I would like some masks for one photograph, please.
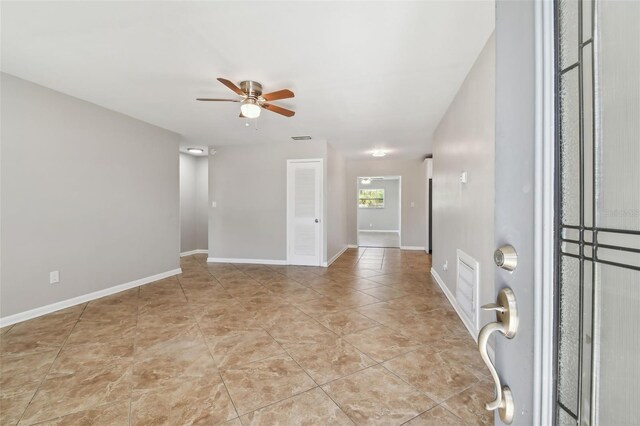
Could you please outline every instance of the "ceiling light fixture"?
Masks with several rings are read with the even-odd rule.
[[[382,157],[386,156],[386,152],[382,150],[376,150],[372,152],[372,156],[375,157]]]
[[[201,154],[205,151],[203,149],[199,148],[189,148],[186,150],[190,153],[197,154]]]
[[[361,184],[366,185],[370,184],[371,182],[371,178],[364,178],[361,180]]]
[[[240,109],[243,116],[250,119],[259,117],[261,112],[261,108],[258,104],[256,100],[252,98],[248,98],[243,101]]]

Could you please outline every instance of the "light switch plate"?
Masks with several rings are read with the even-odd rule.
[[[54,271],[50,272],[50,284],[54,284],[59,283],[59,271]]]

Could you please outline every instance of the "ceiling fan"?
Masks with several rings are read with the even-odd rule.
[[[276,100],[292,98],[296,95],[290,90],[286,89],[280,90],[262,95],[262,84],[250,80],[241,82],[239,87],[229,80],[222,78],[218,78],[219,81],[241,97],[242,99],[197,98],[198,101],[236,102],[241,103],[240,114],[240,118],[258,118],[263,109],[283,115],[287,117],[292,117],[296,112],[268,103],[268,102]]]

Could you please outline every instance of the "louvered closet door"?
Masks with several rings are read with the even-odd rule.
[[[322,233],[322,196],[323,192],[322,181],[322,160],[289,160],[287,177],[288,195],[287,236],[288,264],[300,265],[321,266]]]

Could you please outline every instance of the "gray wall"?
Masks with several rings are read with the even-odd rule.
[[[384,189],[385,193],[384,200],[384,208],[358,208],[358,222],[359,230],[391,230],[396,231],[400,229],[400,213],[399,209],[400,199],[400,183],[398,179],[393,180],[373,180],[370,184],[364,185],[358,180],[358,189]]]
[[[426,232],[426,199],[425,166],[422,159],[406,160],[380,159],[373,159],[369,160],[347,160],[347,179],[345,183],[347,190],[347,220],[349,244],[357,245],[357,176],[402,176],[402,211],[401,224],[402,230],[401,234],[402,246],[424,247]]]
[[[178,135],[126,116],[3,73],[1,77],[2,95],[1,101],[2,141],[1,174],[1,299],[0,310],[3,317],[179,268],[179,238]],[[60,270],[60,284],[49,285],[49,271]]]
[[[197,157],[180,152],[180,228],[181,252],[207,249],[208,241],[208,160],[206,156]]]
[[[217,207],[210,209],[209,220],[209,257],[269,260],[286,260],[286,180],[288,159],[323,158],[326,164],[327,147],[326,141],[271,143],[216,147],[216,155],[209,155],[209,200],[217,202]],[[325,225],[325,236],[328,229]]]
[[[347,193],[344,183],[346,179],[346,159],[331,144],[327,144],[327,151],[326,174],[327,189],[326,193],[327,205],[327,214],[325,223],[327,231],[327,259],[330,260],[348,246],[346,209]]]
[[[198,156],[195,162],[195,182],[196,186],[195,209],[195,223],[196,227],[195,244],[197,250],[206,250],[208,247],[208,215],[209,211],[208,188],[208,158],[205,156]]]
[[[480,304],[492,302],[494,298],[494,269],[492,256],[494,249],[494,203],[495,197],[494,178],[495,124],[495,37],[492,35],[483,49],[435,132],[433,142],[433,267],[454,295],[456,291],[456,250],[461,249],[480,263]],[[463,184],[459,181],[462,170],[468,172],[468,183]],[[448,261],[448,271],[443,269],[444,261]]]
[[[191,155],[180,153],[179,157],[180,195],[180,252],[186,252],[198,249],[196,244],[195,203],[196,202],[195,167],[196,158]]]

